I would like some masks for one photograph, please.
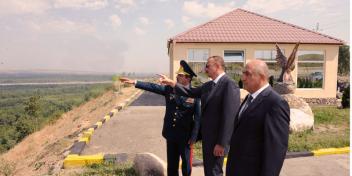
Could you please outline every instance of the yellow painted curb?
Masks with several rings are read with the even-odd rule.
[[[90,128],[86,131],[89,131],[93,133],[95,130],[94,128]]]
[[[90,135],[89,137],[81,137],[79,140],[79,142],[85,142],[87,145],[90,141],[90,137],[91,139]]]
[[[64,168],[71,168],[80,167],[91,164],[97,164],[102,163],[104,159],[104,155],[102,154],[99,154],[95,155],[89,155],[85,156],[73,155],[69,155],[65,158],[64,163]]]
[[[100,122],[97,122],[96,124],[98,127],[99,129],[102,125],[102,122],[98,121]]]
[[[107,121],[106,122],[110,120],[110,116],[108,115],[107,115],[103,118]]]
[[[90,131],[88,130],[84,132],[82,137],[84,138],[88,137],[89,139],[91,137],[94,131]]]
[[[120,103],[118,106],[122,107],[123,110],[125,107],[125,103]]]
[[[350,147],[346,147],[342,148],[329,148],[316,150],[312,151],[313,155],[316,156],[328,155],[333,154],[340,154],[349,153],[350,151]]]
[[[117,109],[113,109],[113,110],[109,112],[113,113],[114,116],[118,111]]]

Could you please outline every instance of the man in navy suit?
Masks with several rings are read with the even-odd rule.
[[[234,128],[232,135],[230,149],[227,162],[226,171],[226,176],[279,176],[285,157],[288,145],[290,114],[289,104],[277,93],[269,86],[268,81],[269,76],[267,64],[260,60],[254,60],[247,64],[243,72],[242,79],[245,88],[249,93],[246,98],[242,103],[240,110],[236,117]]]
[[[200,126],[200,118],[201,112],[200,99],[196,99],[183,96],[176,95],[173,88],[170,86],[166,86],[153,83],[131,80],[127,78],[121,78],[120,80],[125,83],[134,84],[136,88],[142,89],[162,95],[165,97],[166,105],[166,109],[162,133],[163,137],[166,139],[167,147],[167,170],[168,176],[178,176],[179,164],[179,158],[182,157],[182,176],[190,176],[192,167],[192,145],[196,142]],[[192,77],[196,75],[185,61],[181,60],[180,64],[180,68],[177,72],[177,82],[187,87],[191,86]]]
[[[212,56],[208,58],[205,70],[207,74],[212,80],[205,83],[201,87],[192,88],[186,87],[162,75],[161,76],[161,82],[175,87],[176,93],[182,95],[199,98],[201,98],[202,115],[201,122],[202,145],[203,153],[204,172],[206,176],[223,176],[223,171],[222,167],[223,165],[224,157],[227,153],[234,125],[234,120],[240,105],[240,91],[237,85],[230,77],[225,74],[225,64],[223,58],[220,56]]]

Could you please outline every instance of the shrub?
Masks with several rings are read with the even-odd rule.
[[[343,93],[342,100],[342,107],[344,108],[348,108],[350,105],[350,85],[346,88],[345,88]]]

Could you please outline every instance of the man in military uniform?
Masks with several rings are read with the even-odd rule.
[[[132,84],[137,88],[156,93],[164,96],[166,103],[166,111],[165,113],[162,134],[167,143],[167,170],[168,176],[178,176],[179,164],[179,158],[182,157],[182,172],[183,176],[190,176],[192,167],[192,145],[196,142],[200,126],[200,111],[201,113],[200,99],[195,99],[187,97],[176,95],[173,88],[170,86],[161,85],[153,83],[138,81],[125,78],[121,78],[120,80],[125,83]],[[185,86],[191,86],[191,80],[193,76],[197,76],[185,61],[181,60],[180,64],[180,68],[177,72],[177,82]]]

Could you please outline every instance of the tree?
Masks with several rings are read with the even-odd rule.
[[[26,102],[25,103],[25,112],[29,117],[34,118],[35,118],[36,122],[36,131],[38,128],[38,120],[39,116],[38,118],[38,113],[40,110],[40,105],[39,103],[40,97],[37,93],[36,95],[30,97],[28,101]]]
[[[350,84],[349,86],[345,88],[343,93],[342,100],[342,107],[344,108],[348,108],[350,105]]]
[[[39,102],[40,96],[38,95],[33,95],[35,96],[31,96],[27,102],[25,102],[25,110],[26,114],[32,117],[36,117],[38,114],[38,112],[40,108]]]
[[[344,45],[339,47],[338,66],[338,73],[342,75],[349,75],[350,71],[349,69],[350,67],[350,58],[349,45]]]

